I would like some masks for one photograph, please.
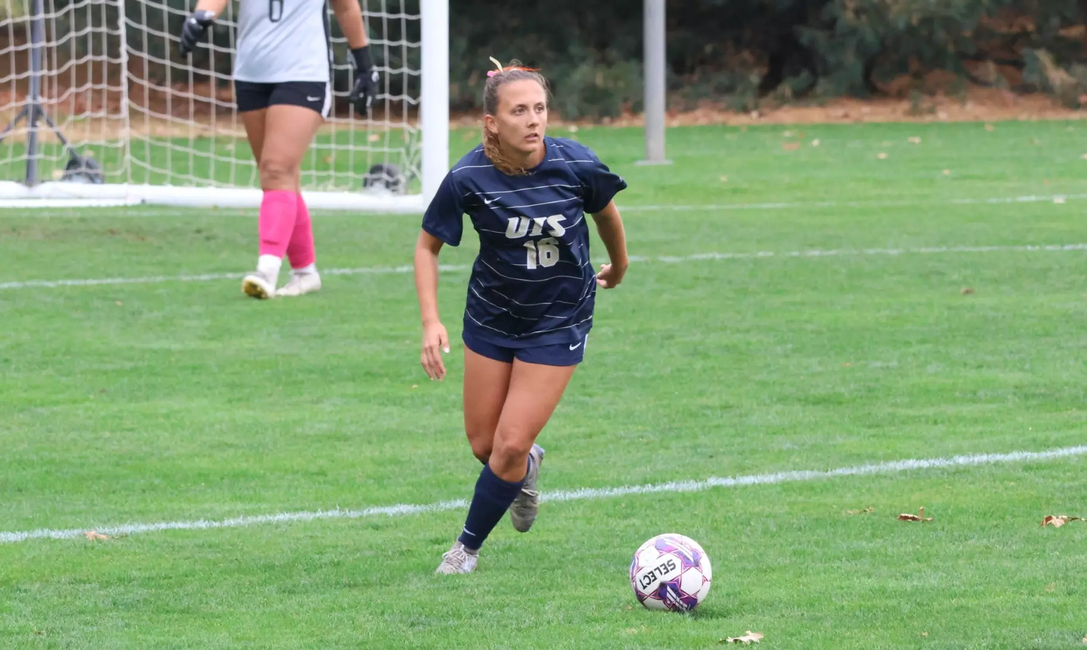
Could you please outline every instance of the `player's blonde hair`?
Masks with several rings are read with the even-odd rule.
[[[499,100],[498,93],[501,86],[510,82],[529,79],[536,81],[544,89],[546,97],[550,98],[550,89],[546,78],[535,69],[523,67],[520,61],[513,59],[508,66],[502,66],[496,59],[491,58],[498,68],[488,72],[488,78],[485,84],[483,98],[484,110],[487,115],[497,114]],[[482,130],[482,137],[485,155],[498,170],[508,175],[523,175],[527,173],[523,168],[514,165],[503,152],[497,134],[493,134],[484,126]]]

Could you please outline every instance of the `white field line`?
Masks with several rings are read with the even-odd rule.
[[[882,256],[1032,252],[1064,252],[1087,251],[1087,242],[1074,244],[971,246],[814,250],[779,252],[775,251],[703,253],[680,256],[630,256],[629,261],[639,263],[651,262],[671,264],[691,262],[775,258],[813,258],[867,256]],[[211,274],[117,278],[15,281],[0,283],[0,290],[15,290],[37,288],[48,288],[135,284],[152,284],[170,282],[195,282],[240,279],[245,275],[241,273],[218,273]],[[413,273],[413,266],[404,265],[393,267],[371,267],[322,269],[321,273],[327,275],[376,275]],[[471,269],[466,265],[441,265],[438,269],[442,272],[462,272]]]
[[[728,211],[835,208],[894,207],[905,207],[923,205],[991,205],[1037,203],[1050,203],[1061,204],[1068,201],[1082,200],[1087,199],[1087,194],[1055,194],[1053,195],[1030,195],[1010,197],[968,198],[927,200],[922,198],[863,201],[831,201],[739,203],[675,205],[640,205],[620,206],[620,212],[643,211],[669,212],[674,211]]]
[[[35,280],[0,283],[0,290],[9,290],[35,288],[48,288],[135,284],[152,284],[170,282],[201,282],[244,278],[245,273],[214,273],[208,274],[169,276],[151,276],[145,277],[54,280]],[[376,275],[412,273],[413,266],[398,266],[396,267],[366,267],[347,269],[320,269],[321,275]],[[438,268],[443,272],[457,272],[471,269],[465,265],[442,265]]]
[[[977,454],[927,459],[910,459],[838,468],[827,471],[814,470],[792,471],[701,480],[603,488],[588,488],[544,493],[541,497],[544,502],[561,502],[602,499],[630,495],[699,492],[714,488],[730,488],[829,479],[841,477],[890,474],[911,470],[966,467],[1050,460],[1087,455],[1087,445],[1036,452],[1021,451],[1006,453]],[[328,519],[355,519],[382,516],[395,517],[466,509],[469,503],[462,499],[421,505],[401,504],[353,510],[341,509],[282,513],[239,517],[220,520],[200,520],[118,525],[76,529],[40,529],[28,531],[0,532],[0,543],[14,543],[38,539],[72,539],[82,537],[89,529],[108,536],[130,535],[171,530],[201,530],[244,527],[258,525],[303,522]]]
[[[1048,195],[1029,195],[1005,197],[930,199],[924,197],[865,201],[809,201],[742,203],[636,205],[620,205],[620,212],[730,211],[798,209],[888,207],[903,207],[927,205],[986,205],[1044,203],[1060,203],[1087,199],[1087,194],[1052,194]],[[107,210],[99,208],[97,212],[88,215],[85,211],[93,208],[79,208],[78,214],[39,214],[20,209],[8,209],[0,200],[0,217],[21,218],[29,217],[46,218],[111,218],[120,217],[143,218],[151,217],[170,218],[184,218],[191,215],[192,209],[178,210],[167,205],[160,209],[134,208],[112,208]],[[385,215],[375,212],[320,211],[322,218],[337,216],[352,218],[375,216],[409,217],[418,219],[420,215],[402,214]],[[256,218],[256,210],[225,208],[206,211],[204,216],[249,218]]]

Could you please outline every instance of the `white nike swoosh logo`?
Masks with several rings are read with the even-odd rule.
[[[569,346],[569,350],[573,351],[574,350],[581,346],[583,344],[580,342],[575,345],[571,345]]]
[[[322,98],[318,97],[313,97],[307,96],[307,101],[316,101]]]
[[[489,205],[497,200],[495,197],[494,199],[487,200],[489,199],[484,199],[484,201],[485,205]]]

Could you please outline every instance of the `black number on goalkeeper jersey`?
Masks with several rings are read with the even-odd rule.
[[[269,0],[269,21],[275,23],[281,20],[283,13],[283,6],[284,0]]]

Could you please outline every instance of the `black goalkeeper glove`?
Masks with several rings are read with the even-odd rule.
[[[214,23],[215,15],[213,12],[205,10],[197,10],[184,23],[181,35],[179,47],[179,51],[182,56],[186,56],[192,52],[195,48],[197,43],[204,38],[207,28]]]
[[[349,95],[349,99],[358,113],[366,115],[378,91],[379,74],[371,59],[369,45],[364,47],[352,49],[351,54],[357,74],[357,79],[354,87]]]

